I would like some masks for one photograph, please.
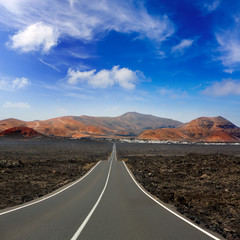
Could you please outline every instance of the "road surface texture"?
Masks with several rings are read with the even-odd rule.
[[[34,202],[5,211],[0,211],[0,239],[3,240],[64,240],[73,240],[77,239],[90,240],[146,240],[151,239],[158,240],[195,240],[220,239],[197,227],[161,206],[158,202],[143,192],[134,181],[123,162],[117,161],[116,156],[116,148],[114,144],[112,154],[108,161],[102,161],[97,164],[92,171],[76,182],[63,190],[48,197]]]

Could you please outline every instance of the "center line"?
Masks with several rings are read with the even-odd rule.
[[[110,165],[107,177],[104,188],[103,189],[97,201],[91,210],[88,215],[78,229],[74,235],[71,239],[72,240],[76,240],[81,233],[84,228],[94,212],[98,205],[104,193],[108,183],[111,170],[113,160],[112,158]]]

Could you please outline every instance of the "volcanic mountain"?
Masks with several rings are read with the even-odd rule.
[[[124,136],[134,136],[138,135],[143,131],[147,129],[170,128],[174,128],[183,124],[181,122],[166,118],[162,118],[151,115],[142,114],[135,112],[129,112],[117,117],[94,117],[86,116],[74,117],[72,118],[83,123],[92,125],[93,126],[99,126],[103,127],[107,129],[111,129],[115,135]]]
[[[38,121],[26,122],[26,125],[40,132],[49,136],[68,137],[73,137],[86,136],[84,137],[93,136],[103,136],[112,131],[110,130],[100,126],[92,126],[89,124],[85,124],[80,121],[75,120],[74,117],[68,116],[65,117],[61,117],[42,121]]]
[[[118,117],[104,117],[76,116],[70,116],[55,118],[47,120],[41,121],[38,120],[34,121],[26,122],[14,119],[8,119],[0,121],[0,131],[16,126],[24,126],[32,128],[37,131],[45,135],[51,136],[72,137],[101,137],[132,136],[138,136],[142,132],[147,129],[154,129],[167,127],[172,128],[182,125],[182,123],[171,119],[156,117],[151,115],[147,115],[134,112],[130,112]]]
[[[37,137],[43,137],[44,135],[34,130],[34,129],[22,126],[18,126],[20,127],[16,127],[10,128],[1,132],[0,135],[0,136],[11,137],[30,137],[28,138]]]
[[[7,118],[9,119],[5,119],[1,121],[0,122],[0,132],[8,129],[14,127],[18,126],[22,126],[26,123],[25,122],[17,119],[11,118]]]
[[[201,117],[174,129],[165,128],[165,129],[148,130],[139,135],[139,139],[149,139],[168,140],[178,141],[201,142],[233,142],[240,141],[240,128],[236,126],[225,118],[218,116],[220,117]]]

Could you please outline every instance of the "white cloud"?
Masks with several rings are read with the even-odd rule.
[[[76,85],[79,81],[84,82],[82,81],[87,81],[93,76],[96,71],[97,70],[86,71],[80,72],[82,71],[76,71],[70,68],[68,71],[67,78],[68,78],[67,81],[69,84]]]
[[[216,82],[214,83],[210,86],[206,88],[203,92],[204,94],[216,97],[226,96],[231,95],[240,95],[240,80],[236,80],[228,79],[229,80],[224,80],[220,82]]]
[[[203,8],[207,10],[209,12],[215,11],[219,6],[221,2],[220,0],[209,0],[203,4]]]
[[[182,39],[180,43],[172,48],[171,52],[174,53],[183,54],[185,50],[191,46],[193,44],[194,40],[190,39]]]
[[[12,83],[12,88],[15,89],[20,89],[25,87],[29,85],[29,82],[27,78],[17,78],[13,80]]]
[[[143,74],[139,71],[133,71],[127,68],[120,68],[119,66],[115,66],[110,70],[108,70],[104,69],[98,72],[96,70],[86,71],[80,71],[78,70],[76,71],[70,68],[67,75],[67,80],[68,84],[73,85],[86,82],[89,85],[96,88],[104,88],[111,87],[114,85],[118,85],[123,88],[126,89],[134,89],[135,87],[136,82],[141,79],[145,78]]]
[[[0,5],[1,5],[7,9],[9,11],[16,14],[20,14],[22,10],[22,5],[25,4],[26,4],[30,1],[28,0],[0,0]]]
[[[23,30],[20,30],[18,33],[11,37],[9,42],[8,43],[9,46],[14,49],[19,50],[22,52],[39,51],[46,53],[53,47],[57,45],[58,41],[59,34],[57,30],[50,26],[42,23],[43,22],[37,22],[37,23],[30,25]]]
[[[240,46],[240,31],[239,33],[240,24],[239,17],[233,17],[234,23],[232,26],[225,30],[220,30],[215,33],[216,40],[219,45],[220,46],[216,49],[220,55],[216,58],[221,61],[224,66],[232,72],[240,69],[240,50],[239,52]],[[226,68],[225,71],[226,73]]]
[[[228,68],[223,70],[226,74],[227,73],[231,74],[235,71],[234,70],[229,68],[228,70]]]
[[[75,2],[78,0],[69,0],[69,3],[71,7],[73,7]]]
[[[234,67],[240,64],[240,50],[239,52],[240,46],[240,34],[235,32],[229,31],[225,31],[227,32],[218,33],[216,34],[216,38],[218,43],[220,46],[218,49],[221,54],[221,55],[219,58],[219,60],[221,60],[223,65],[227,67]]]
[[[146,37],[160,43],[173,34],[175,30],[173,24],[166,15],[158,16],[150,15],[142,2],[137,2],[126,0],[98,0],[78,1],[74,0],[64,1],[55,0],[47,1],[34,1],[34,5],[31,0],[0,0],[0,23],[11,28],[20,29],[24,29],[17,33],[12,39],[14,48],[19,48],[23,51],[42,50],[47,51],[57,43],[58,33],[63,37],[69,36],[84,41],[89,41],[96,40],[106,34],[110,31],[115,31],[123,33],[137,33],[139,38]],[[39,27],[41,34],[37,34]],[[45,29],[48,31],[41,31]],[[27,37],[27,43],[25,37]]]
[[[155,51],[156,56],[158,59],[162,59],[166,58],[166,55],[164,51],[158,50],[159,51]]]
[[[11,80],[4,78],[0,79],[0,89],[5,90],[13,91],[14,90],[22,89],[30,85],[30,83],[28,79],[23,77],[22,78],[18,78]]]
[[[51,64],[44,61],[43,59],[39,58],[38,60],[45,65],[59,72],[61,72],[58,68]]]
[[[182,91],[177,89],[173,89],[175,90],[165,87],[158,89],[158,91],[157,91],[160,95],[165,97],[169,97],[173,99],[180,98],[184,98],[188,96],[187,92],[186,91]]]
[[[133,89],[135,88],[135,84],[138,78],[138,72],[130,70],[131,69],[125,68],[121,68],[121,70],[118,66],[114,66],[112,70],[113,78],[115,81],[117,83],[122,87],[126,89]]]
[[[29,109],[30,107],[30,105],[26,102],[7,102],[1,107],[6,108],[12,108],[25,109]]]
[[[91,100],[89,99],[93,100],[96,99],[94,97],[86,95],[86,94],[71,93],[67,93],[66,95],[65,93],[65,96],[70,97],[81,99],[87,100]]]

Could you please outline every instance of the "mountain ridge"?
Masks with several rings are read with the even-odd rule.
[[[49,136],[74,137],[82,136],[89,137],[102,137],[106,136],[113,137],[120,136],[118,137],[124,136],[126,137],[131,136],[135,137],[137,136],[146,129],[155,129],[165,127],[174,127],[182,125],[182,123],[178,121],[170,119],[157,117],[152,115],[142,114],[134,112],[129,112],[122,115],[115,117],[95,117],[83,115],[81,116],[66,116],[60,117],[44,120],[26,121],[22,121],[17,119],[11,120],[7,119],[0,121],[0,132],[8,128],[18,126],[18,125],[32,128],[37,131],[41,133]]]
[[[174,129],[167,129],[169,128],[152,130],[145,131],[139,135],[138,139],[147,139],[170,140],[176,141],[205,142],[231,142],[240,141],[240,128],[235,125],[226,119],[220,116],[216,117],[201,117],[193,120],[181,126]]]
[[[148,114],[143,114],[135,112],[128,112],[116,117],[95,117],[83,115],[79,116],[66,116],[49,119],[46,120],[24,121],[12,118],[6,119],[0,121],[0,133],[5,130],[15,127],[29,127],[42,134],[47,136],[80,138],[85,137],[102,138],[100,137],[115,138],[133,137],[140,139],[151,139],[177,141],[200,142],[240,142],[240,128],[235,125],[228,120],[220,116],[216,117],[200,117],[184,124],[178,121],[167,118],[158,117]]]
[[[96,126],[100,125],[106,128],[113,128],[115,133],[115,134],[124,135],[138,135],[144,130],[149,128],[154,129],[165,127],[176,127],[181,125],[184,124],[178,121],[167,118],[162,118],[147,114],[143,114],[135,112],[128,112],[124,114],[116,117],[94,117],[88,116],[82,115],[84,116],[74,117],[74,118],[86,124],[88,124],[87,123],[91,125]]]

